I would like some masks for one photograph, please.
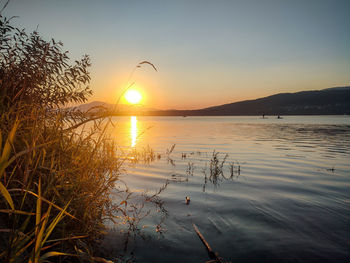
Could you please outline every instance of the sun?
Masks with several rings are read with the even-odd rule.
[[[139,91],[132,89],[131,89],[127,91],[124,96],[127,101],[131,104],[137,104],[141,101],[142,97],[142,96]]]

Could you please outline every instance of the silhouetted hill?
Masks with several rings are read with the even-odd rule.
[[[330,88],[322,90],[306,91],[291,93],[282,93],[266,97],[253,100],[249,100],[216,106],[195,110],[172,110],[148,112],[148,115],[156,115],[179,116],[183,115],[188,116],[210,116],[245,115],[320,115],[337,115],[350,114],[350,86],[342,87]]]
[[[85,112],[93,108],[93,111],[99,111],[101,108],[106,109],[113,115],[173,116],[219,116],[242,115],[329,115],[337,115],[350,114],[350,86],[342,87],[329,88],[321,90],[307,91],[292,93],[281,93],[266,97],[253,100],[248,100],[232,103],[195,110],[157,110],[143,107],[142,105],[121,105],[117,106],[97,101],[77,106],[81,111]]]

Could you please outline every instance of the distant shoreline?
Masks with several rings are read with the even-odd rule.
[[[115,114],[109,115],[114,117],[123,116],[141,116],[168,117],[231,117],[261,117],[262,119],[262,115],[251,114],[241,115],[233,115],[228,114],[222,115],[208,114],[204,115],[200,114],[188,114],[168,113],[165,112],[160,114],[149,112],[151,113],[145,113],[135,112],[133,113],[125,113]],[[322,114],[318,114],[314,113],[316,114],[279,114],[281,117],[286,116],[350,116],[350,114],[326,114],[328,113]],[[274,115],[265,115],[266,119],[270,117],[276,117],[277,119],[278,114]]]
[[[130,116],[134,115],[143,116],[264,116],[272,116],[311,115],[350,115],[350,86],[345,87],[337,87],[320,90],[304,91],[293,93],[281,93],[253,100],[241,101],[227,104],[192,110],[177,110],[173,109],[163,110],[142,108],[137,105],[122,105],[125,107],[115,114],[115,105],[99,102],[94,102],[76,107],[84,112],[98,105],[102,106],[110,115],[121,116],[126,115]]]

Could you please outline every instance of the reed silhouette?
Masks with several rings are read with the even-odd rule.
[[[67,51],[62,50],[63,44],[54,40],[46,41],[36,31],[28,33],[11,25],[14,18],[7,19],[0,14],[0,187],[0,262],[42,262],[54,257],[59,257],[63,261],[92,261],[104,260],[96,257],[95,243],[104,236],[106,221],[128,225],[129,231],[136,231],[138,223],[150,212],[144,210],[145,203],[151,203],[165,210],[158,195],[165,189],[166,185],[153,195],[144,195],[135,203],[128,200],[134,195],[120,179],[125,163],[130,161],[129,155],[123,156],[118,155],[116,142],[110,139],[107,134],[108,126],[113,124],[107,112],[85,113],[67,106],[72,104],[86,102],[92,94],[89,84],[91,78],[88,69],[91,65],[89,56],[85,55],[81,59],[71,63]],[[137,161],[152,162],[155,158],[155,154],[149,147],[142,152],[134,152]],[[116,185],[120,185],[120,191],[115,195],[114,190]],[[149,64],[155,68],[153,64],[143,61],[138,65]]]

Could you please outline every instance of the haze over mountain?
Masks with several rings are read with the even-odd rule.
[[[100,101],[92,101],[92,102],[79,105],[79,106],[74,107],[74,108],[83,112],[96,112],[100,111],[117,112],[123,113],[134,112],[143,112],[158,111],[157,109],[145,107],[143,105],[139,104],[133,105],[123,104],[119,104],[117,105],[104,102]]]
[[[329,88],[321,90],[308,91],[304,91],[293,93],[281,93],[253,100],[247,100],[195,110],[159,110],[147,108],[137,105],[119,105],[116,109],[114,105],[101,102],[93,102],[77,106],[80,110],[85,111],[98,105],[105,107],[113,111],[113,115],[132,115],[165,116],[218,116],[241,115],[330,115],[337,115],[350,114],[350,86],[342,87]]]

